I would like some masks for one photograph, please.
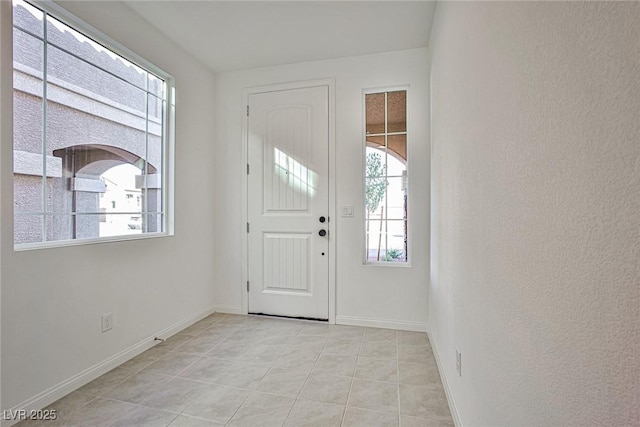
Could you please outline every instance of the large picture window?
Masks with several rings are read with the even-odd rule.
[[[14,204],[14,242],[17,249],[43,246],[50,242],[84,241],[135,237],[135,235],[162,234],[167,232],[167,157],[171,77],[99,33],[62,11],[46,10],[21,0],[13,0]]]
[[[365,94],[365,215],[365,263],[407,263],[408,257],[407,230],[408,226],[407,149],[407,90],[395,90]]]

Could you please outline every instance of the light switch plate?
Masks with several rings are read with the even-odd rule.
[[[354,213],[354,207],[351,205],[344,205],[342,209],[342,217],[353,217]]]

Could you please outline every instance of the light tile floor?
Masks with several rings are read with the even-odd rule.
[[[58,413],[57,421],[23,421],[19,427],[48,426],[164,426],[179,427],[220,426],[355,427],[398,426],[451,427],[453,423],[429,342],[425,333],[343,326],[276,318],[214,314],[88,384],[51,405]]]

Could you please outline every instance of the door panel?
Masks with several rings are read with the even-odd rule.
[[[264,268],[263,289],[267,291],[271,290],[310,293],[310,249],[312,234],[264,233]]]
[[[328,225],[319,222],[319,217],[328,215],[328,86],[253,94],[249,96],[248,141],[248,157],[250,168],[248,180],[248,216],[250,227],[248,242],[249,312],[266,314],[324,319],[328,319],[328,235],[322,236],[318,233]]]

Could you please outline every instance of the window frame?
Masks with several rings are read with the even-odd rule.
[[[410,108],[410,84],[405,85],[387,86],[363,89],[361,97],[362,103],[362,122],[361,126],[362,138],[361,142],[362,182],[362,195],[361,202],[363,217],[361,225],[362,235],[362,260],[364,266],[380,267],[380,266],[396,268],[410,268],[412,264],[413,251],[411,247],[412,240],[410,236],[410,230],[412,230],[411,219],[411,214],[412,198],[411,191],[412,187],[410,181],[410,166],[411,152],[409,143],[412,132]],[[402,262],[376,261],[372,261],[368,259],[366,239],[367,235],[366,228],[367,224],[366,211],[366,182],[367,130],[366,97],[368,95],[382,93],[394,92],[397,91],[406,91],[406,144],[407,206],[406,218],[407,226],[406,241],[407,239],[407,254],[406,261]]]
[[[142,57],[96,28],[71,13],[51,0],[22,0],[43,11],[44,15],[49,15],[130,62],[164,80],[164,99],[166,106],[163,112],[161,177],[162,181],[162,209],[160,213],[162,217],[162,231],[130,235],[109,236],[24,243],[15,243],[14,207],[12,209],[12,228],[13,248],[15,252],[43,249],[104,243],[165,237],[170,237],[174,235],[174,202],[175,108],[175,78],[161,68]],[[11,193],[13,202],[13,175],[14,165],[12,159],[12,188]],[[13,29],[17,28],[24,31],[14,25],[12,12],[11,17],[11,25]],[[48,43],[45,33],[41,38],[43,43]],[[12,136],[12,152],[15,132],[14,128]],[[11,43],[13,47],[14,42],[12,37]],[[148,214],[141,211],[141,215]],[[46,216],[46,211],[41,214]]]

